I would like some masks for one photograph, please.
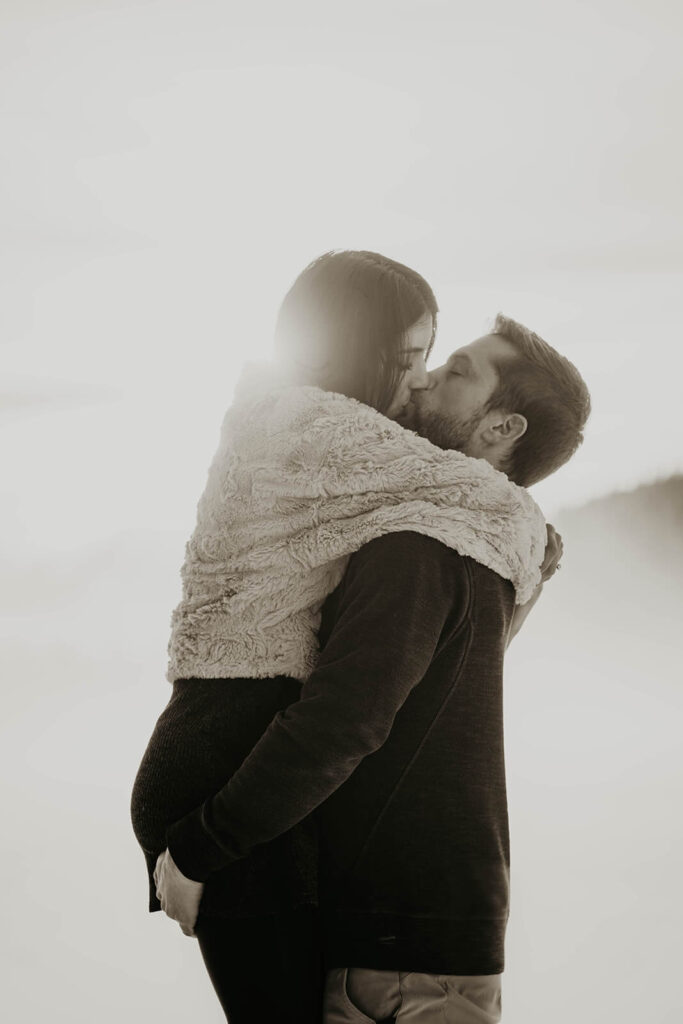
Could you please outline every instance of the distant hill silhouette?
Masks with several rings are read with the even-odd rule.
[[[557,515],[554,523],[564,539],[562,569],[548,584],[528,629],[537,650],[563,645],[571,635],[573,643],[589,649],[594,657],[600,649],[608,660],[617,654],[622,661],[629,649],[631,661],[647,649],[657,651],[657,658],[678,642],[679,624],[683,616],[683,474],[644,485],[630,491],[613,493]]]
[[[648,558],[672,567],[683,562],[683,474],[677,474],[666,479],[642,485],[628,492],[616,492],[590,502],[578,508],[558,513],[556,525],[565,539],[568,559],[581,553],[572,546],[574,541],[594,558],[601,552],[600,562],[611,553],[624,557]]]

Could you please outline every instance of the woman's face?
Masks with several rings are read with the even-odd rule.
[[[403,358],[404,370],[389,408],[385,411],[385,415],[393,419],[397,418],[410,401],[413,390],[426,388],[428,384],[426,364],[427,353],[431,342],[433,330],[433,321],[431,313],[427,313],[407,331],[404,339]]]

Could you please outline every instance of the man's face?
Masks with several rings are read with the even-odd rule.
[[[515,347],[509,342],[498,335],[487,335],[453,352],[445,364],[429,373],[429,383],[426,389],[413,391],[411,402],[399,420],[402,425],[414,430],[440,447],[459,450],[474,457],[481,457],[476,429],[482,421],[487,403],[499,385],[499,366],[504,366],[505,361],[515,356]]]

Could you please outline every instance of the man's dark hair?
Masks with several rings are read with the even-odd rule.
[[[527,421],[527,429],[515,445],[504,469],[511,480],[521,486],[529,486],[546,477],[568,461],[583,441],[583,431],[591,409],[590,397],[587,386],[575,366],[540,337],[518,322],[498,314],[492,333],[502,337],[514,346],[517,354],[498,366],[499,384],[486,406],[487,411],[494,409],[523,415]]]

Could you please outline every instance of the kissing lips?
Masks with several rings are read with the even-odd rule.
[[[412,400],[408,400],[397,414],[396,419],[402,424],[407,424],[411,423],[415,412],[415,407]]]

